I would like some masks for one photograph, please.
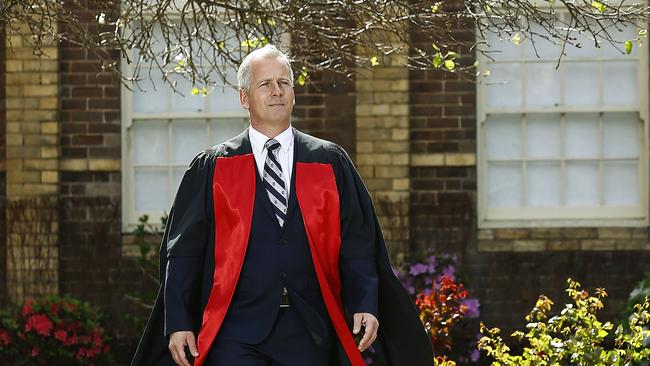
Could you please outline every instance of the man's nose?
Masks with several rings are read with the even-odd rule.
[[[283,91],[279,83],[280,82],[274,81],[271,83],[272,87],[272,91],[271,89],[272,95],[280,95],[284,92]]]

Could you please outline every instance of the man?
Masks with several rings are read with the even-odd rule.
[[[183,178],[172,208],[161,247],[161,289],[132,365],[181,365],[240,366],[365,365],[361,353],[371,345],[386,366],[431,366],[433,357],[429,340],[406,293],[392,272],[381,233],[369,195],[348,156],[338,145],[306,135],[291,127],[291,112],[295,103],[291,65],[286,55],[270,44],[253,52],[243,60],[238,73],[241,105],[249,111],[250,127],[237,137],[200,153],[191,163]]]

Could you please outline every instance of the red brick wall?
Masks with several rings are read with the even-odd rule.
[[[354,91],[354,80],[328,72],[319,72],[311,75],[304,87],[296,86],[295,90],[296,98],[296,103],[293,114],[295,127],[315,136],[338,143],[354,158],[355,153],[356,127],[355,117],[356,99]]]
[[[60,45],[61,102],[60,124],[61,168],[60,178],[61,216],[60,274],[61,291],[91,301],[95,304],[105,306],[115,302],[116,288],[111,278],[111,272],[119,265],[121,241],[120,229],[121,173],[118,163],[121,157],[120,118],[120,81],[108,72],[101,71],[102,61],[86,49],[70,43],[64,43]],[[90,33],[96,30],[95,12],[77,12],[81,23]],[[111,162],[100,167],[90,162],[98,160]],[[107,60],[118,60],[118,54],[110,54]]]
[[[476,223],[475,205],[476,197],[476,170],[474,166],[442,166],[413,166],[410,173],[412,192],[410,213],[412,248],[416,253],[434,245],[437,251],[462,252],[468,240],[472,237]],[[462,79],[456,74],[439,70],[430,69],[425,71],[410,71],[410,130],[411,154],[476,153],[476,141],[475,84]],[[412,34],[413,47],[430,48],[430,41],[416,34]],[[467,55],[467,50],[457,49],[462,57],[462,64],[472,63],[471,55]]]

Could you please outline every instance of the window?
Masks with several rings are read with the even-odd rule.
[[[204,149],[229,139],[244,130],[248,124],[248,113],[240,106],[237,90],[230,86],[215,87],[206,94],[193,95],[192,88],[202,88],[202,85],[193,85],[182,76],[171,74],[170,78],[176,85],[177,92],[162,81],[162,71],[155,69],[142,69],[139,75],[146,79],[140,83],[142,90],[134,86],[133,92],[123,85],[122,91],[123,181],[123,230],[131,231],[141,215],[146,214],[150,216],[149,223],[158,224],[162,215],[169,212],[181,179],[192,158]],[[236,86],[236,70],[224,66],[229,82]],[[124,61],[122,67],[130,67]],[[215,72],[214,80],[219,80]],[[134,58],[138,51],[134,50]]]
[[[524,39],[517,45],[509,39],[501,40],[493,34],[488,37],[494,60],[480,55],[479,66],[482,75],[489,70],[489,74],[477,87],[478,109],[478,187],[479,227],[635,225],[642,225],[647,221],[648,161],[647,157],[648,91],[648,60],[646,47],[639,49],[636,44],[629,55],[604,42],[599,49],[585,34],[575,34],[583,48],[568,45],[560,67],[556,68],[561,47],[542,38]],[[619,32],[611,28],[613,37],[618,40],[635,39],[639,29],[628,25]],[[533,25],[533,29],[543,35],[544,31]]]

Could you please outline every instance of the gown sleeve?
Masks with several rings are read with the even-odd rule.
[[[164,286],[165,336],[172,332],[193,329],[199,308],[199,295],[200,278],[205,250],[211,225],[209,212],[212,200],[211,193],[212,172],[214,167],[214,162],[206,150],[195,157],[184,174],[174,200],[167,223],[168,235],[166,245],[167,266]]]
[[[334,165],[339,193],[341,220],[341,242],[339,268],[341,276],[343,301],[348,309],[352,314],[363,312],[372,314],[378,318],[378,279],[375,255],[375,241],[377,233],[375,215],[370,196],[361,178],[346,152],[341,148],[337,146],[337,158]]]

